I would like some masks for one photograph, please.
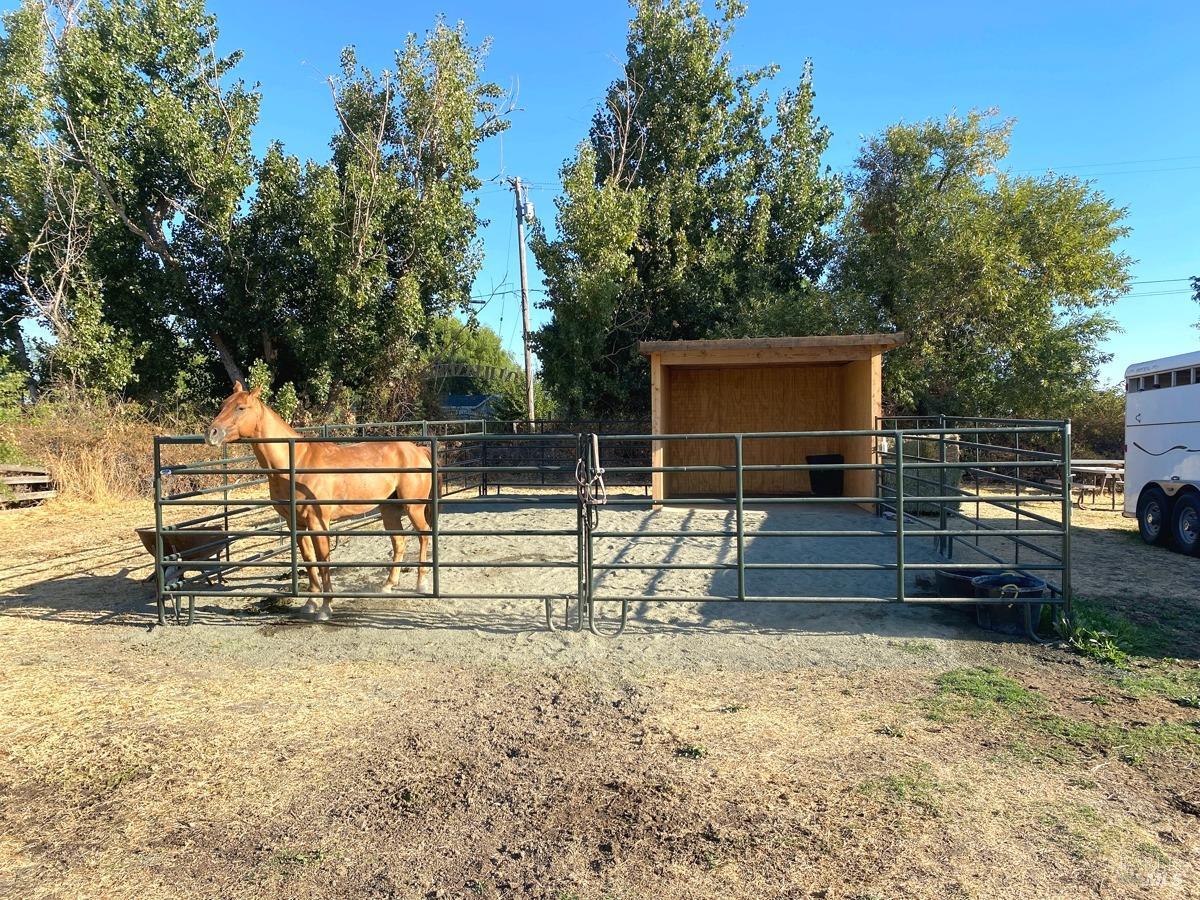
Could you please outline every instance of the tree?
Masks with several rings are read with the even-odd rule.
[[[347,391],[358,398],[361,411],[379,415],[411,415],[417,402],[419,350],[428,318],[464,308],[480,261],[475,171],[480,144],[508,127],[500,87],[481,78],[487,45],[472,47],[461,24],[453,28],[440,21],[421,41],[411,34],[396,58],[396,71],[375,72],[360,66],[350,47],[343,54],[342,73],[329,82],[339,123],[329,164],[302,162],[274,144],[258,168],[258,188],[245,217],[236,224],[229,266],[216,276],[231,298],[230,310],[255,324],[240,331],[240,350],[247,358],[260,355],[283,379],[295,382],[310,404],[323,405],[333,396]]]
[[[705,18],[698,4],[681,0],[635,0],[623,76],[611,85],[578,154],[563,166],[555,238],[536,225],[531,246],[545,277],[552,320],[534,336],[547,385],[569,415],[621,416],[643,414],[648,402],[648,368],[636,349],[639,340],[700,338],[741,332],[783,297],[805,303],[833,253],[829,230],[840,207],[840,183],[819,161],[830,135],[812,113],[813,87],[808,65],[797,88],[779,98],[772,121],[762,83],[776,72],[770,67],[734,74],[727,46],[743,7],[735,0],[719,3],[717,19]]]
[[[250,130],[257,117],[258,95],[230,77],[241,56],[216,54],[217,28],[200,0],[120,0],[85,2],[27,0],[5,19],[6,39],[0,47],[0,84],[6,99],[0,106],[0,135],[8,152],[0,177],[0,198],[6,211],[2,225],[9,247],[0,294],[20,296],[23,315],[42,320],[57,339],[50,358],[71,359],[71,373],[103,373],[100,389],[128,386],[138,368],[161,377],[163,365],[191,356],[190,347],[203,346],[218,355],[231,378],[241,372],[221,326],[221,296],[199,278],[187,255],[188,245],[223,245],[251,176]],[[114,342],[125,360],[115,369],[111,359],[88,360],[89,348]]]
[[[1063,176],[1016,177],[1000,173],[997,166],[1007,153],[1012,122],[996,120],[994,113],[973,112],[966,116],[891,127],[863,147],[850,182],[851,199],[831,280],[840,308],[863,329],[907,332],[909,344],[887,355],[886,404],[897,412],[1045,416],[1066,414],[1086,398],[1105,355],[1099,347],[1116,325],[1101,310],[1127,289],[1129,259],[1113,247],[1128,230],[1120,224],[1125,213],[1082,180]]]

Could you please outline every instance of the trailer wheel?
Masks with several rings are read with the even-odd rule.
[[[1171,530],[1176,547],[1182,552],[1191,555],[1200,555],[1200,496],[1194,493],[1188,493],[1177,497],[1172,511]]]
[[[1141,536],[1146,544],[1161,545],[1169,544],[1170,532],[1168,525],[1170,519],[1171,503],[1163,490],[1156,485],[1145,487],[1139,498],[1137,506],[1137,519]]]

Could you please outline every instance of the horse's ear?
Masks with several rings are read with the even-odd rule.
[[[262,390],[261,385],[256,387],[250,392],[250,396],[255,399],[259,399]]]
[[[235,393],[239,393],[244,392],[245,389],[242,381],[239,379],[234,381],[233,389]]]

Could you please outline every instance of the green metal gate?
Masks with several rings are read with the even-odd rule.
[[[196,598],[327,597],[341,599],[396,598],[391,592],[355,590],[302,592],[300,571],[309,566],[349,569],[391,566],[391,560],[303,561],[297,544],[303,538],[430,536],[431,599],[470,602],[492,599],[522,599],[543,602],[547,627],[615,636],[627,626],[631,603],[690,602],[807,602],[1023,604],[1030,635],[1038,629],[1030,611],[1050,607],[1060,616],[1070,615],[1070,426],[1068,422],[916,418],[883,420],[871,431],[678,434],[510,431],[491,423],[371,423],[340,434],[340,426],[324,426],[287,440],[288,468],[262,468],[252,454],[208,459],[164,460],[164,454],[195,456],[200,436],[158,437],[155,442],[155,571],[160,622],[165,622],[165,604],[188,599],[188,622],[193,621]],[[377,513],[320,530],[299,529],[297,511],[305,505],[337,503],[339,499],[297,497],[295,476],[326,470],[296,468],[296,446],[305,442],[391,441],[399,438],[430,447],[434,484],[443,476],[449,488],[429,498],[429,529],[384,529]],[[440,512],[462,502],[509,504],[501,492],[524,486],[544,491],[527,499],[536,508],[574,510],[574,526],[522,528],[443,528]],[[1037,574],[1048,582],[1048,594],[1034,600],[1006,594],[979,599],[908,587],[965,557],[978,572]],[[747,497],[746,473],[872,470],[876,478],[873,495]],[[495,593],[443,590],[442,574],[456,569],[573,569],[573,590]],[[755,562],[747,550],[761,540],[841,539],[862,538],[894,547],[887,561],[846,560]],[[747,464],[746,447],[762,442],[833,437],[870,440],[871,462]],[[731,541],[734,559],[705,562],[624,562],[603,556],[603,545],[648,538],[681,542],[713,538]],[[574,552],[555,559],[445,559],[441,540],[467,536],[518,540],[574,537]],[[734,588],[679,595],[612,589],[605,583],[616,573],[635,571],[729,573]],[[876,515],[857,528],[810,527],[748,532],[747,507],[807,511],[868,507]],[[666,509],[695,506],[731,512],[731,527],[719,529],[621,527],[621,511]],[[654,474],[720,472],[733,476],[731,495],[655,498],[645,493]],[[698,440],[729,443],[729,464],[678,466],[643,464],[652,445]],[[824,572],[893,573],[895,589],[860,595],[830,596],[802,590]],[[793,573],[802,589],[782,596],[749,590],[747,581],[768,572]],[[938,559],[925,562],[910,560],[905,544],[932,537]],[[255,496],[272,476],[285,476],[290,489],[286,499]],[[223,575],[266,572],[262,578],[229,585]],[[412,502],[394,497],[380,499],[379,504]],[[607,626],[601,612],[614,609]]]

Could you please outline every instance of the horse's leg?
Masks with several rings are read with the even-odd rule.
[[[405,508],[415,530],[424,532],[430,530],[427,516],[427,506],[426,502],[407,504]],[[426,568],[424,564],[427,558],[427,553],[430,541],[430,535],[422,533],[419,537],[419,551],[418,558],[419,562],[417,580],[417,591],[423,593]]]
[[[327,564],[321,567],[323,590],[326,594],[332,593],[331,567],[329,565],[331,553],[331,542],[328,535],[313,536],[314,548],[318,561]],[[320,610],[316,613],[317,620],[326,621],[331,617],[331,597],[326,596]],[[323,518],[319,518],[319,525],[315,530],[328,531],[328,525]]]
[[[299,550],[306,563],[312,563],[316,558],[312,537],[302,536],[297,541]],[[309,583],[308,590],[311,594],[320,591],[318,570],[316,566],[306,566]],[[316,599],[311,596],[301,609],[305,614],[310,614],[316,611],[317,607]]]
[[[389,570],[388,577],[382,587],[382,591],[391,591],[398,585],[399,573],[408,569],[401,568],[406,547],[406,535],[390,535],[393,550],[392,565]],[[405,524],[403,511],[399,504],[385,503],[380,506],[382,519],[385,529],[390,531],[403,529]]]

